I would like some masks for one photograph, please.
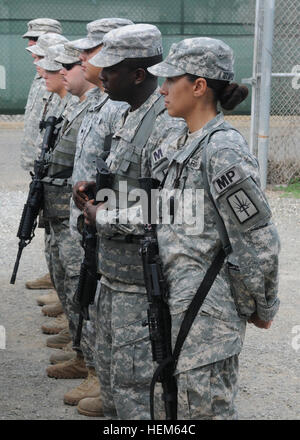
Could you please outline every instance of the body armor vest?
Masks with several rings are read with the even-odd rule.
[[[67,128],[68,123],[67,119],[61,128],[62,133],[55,147],[52,151],[49,158],[47,177],[43,178],[44,188],[44,217],[47,219],[51,219],[55,218],[62,219],[69,218],[70,212],[70,208],[69,206],[72,193],[71,178],[73,170],[76,147],[76,142],[78,131],[85,113],[89,107],[87,105],[76,117],[72,123],[70,128]]]
[[[144,285],[144,280],[142,262],[139,252],[140,244],[140,237],[136,236],[124,236],[118,234],[110,238],[101,237],[99,241],[99,261],[100,273],[110,279],[132,284]],[[135,202],[128,202],[128,193],[135,188],[140,188],[138,180],[141,173],[141,154],[152,132],[157,116],[165,110],[164,100],[162,96],[153,104],[142,120],[132,141],[129,149],[124,153],[114,174],[114,176],[112,188],[116,194],[117,208],[123,209],[119,204],[119,198],[121,195],[119,182],[127,182],[127,192],[125,188],[123,196],[127,201],[127,207],[130,208]],[[112,142],[118,142],[116,139]]]

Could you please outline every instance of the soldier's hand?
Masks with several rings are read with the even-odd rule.
[[[78,181],[73,187],[73,199],[77,208],[83,211],[86,203],[89,199],[87,192],[90,190],[94,190],[96,185],[95,182],[89,181]]]
[[[94,200],[90,200],[85,203],[84,211],[85,223],[88,225],[95,225],[96,223],[96,215],[97,205],[93,205]]]
[[[265,321],[261,320],[258,316],[257,313],[255,313],[249,318],[248,318],[247,322],[250,323],[254,324],[256,327],[264,329],[268,329],[271,327],[272,321],[273,320]]]

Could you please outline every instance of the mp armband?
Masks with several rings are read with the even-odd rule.
[[[237,164],[231,167],[221,174],[216,177],[212,182],[214,194],[214,197],[221,212],[225,210],[228,215],[238,227],[240,231],[244,232],[263,225],[267,223],[271,216],[271,211],[267,201],[262,191],[250,175],[246,175],[244,170]]]

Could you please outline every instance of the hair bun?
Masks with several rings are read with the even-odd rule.
[[[246,86],[237,84],[238,83],[232,83],[230,84],[229,84],[223,89],[221,94],[219,98],[221,106],[226,110],[232,110],[243,101],[245,100],[248,95],[248,89]]]

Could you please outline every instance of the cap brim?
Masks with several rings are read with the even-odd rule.
[[[38,37],[43,34],[47,32],[41,31],[29,31],[25,33],[22,37],[23,38],[29,38],[33,37],[34,38]]]
[[[162,62],[157,64],[146,69],[155,76],[162,77],[174,77],[184,75],[186,72],[182,70],[177,68],[170,64],[164,61]]]
[[[100,39],[92,39],[87,37],[87,38],[80,39],[72,41],[71,42],[73,47],[79,50],[86,50],[94,48],[102,44],[103,40],[102,38]]]
[[[42,56],[43,57],[45,56],[45,52],[44,52],[36,45],[32,46],[30,46],[25,48],[27,51],[32,53],[38,56]]]
[[[101,51],[97,53],[94,57],[87,61],[91,64],[97,67],[99,67],[103,68],[112,66],[117,64],[124,60],[125,58],[118,55],[112,54],[107,53],[104,48]]]
[[[54,71],[58,71],[62,69],[62,65],[54,61],[50,61],[44,58],[44,59],[38,61],[36,64],[38,66],[45,70]]]
[[[78,57],[73,57],[65,55],[61,55],[56,58],[55,57],[55,62],[63,64],[72,64],[76,63],[80,61]]]

